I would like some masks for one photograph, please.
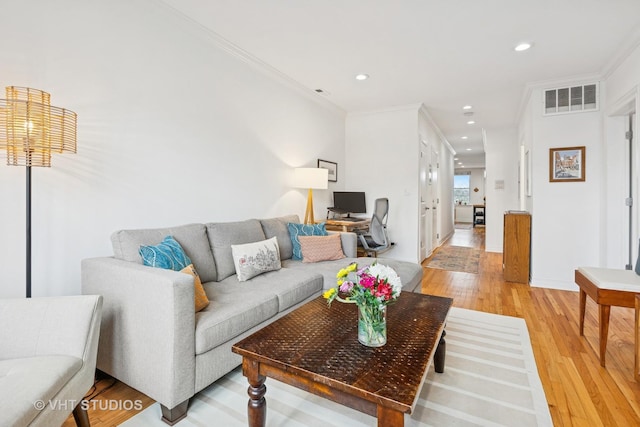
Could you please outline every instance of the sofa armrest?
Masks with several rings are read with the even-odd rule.
[[[86,294],[101,294],[104,298],[103,315],[99,346],[97,367],[149,396],[169,408],[173,407],[191,397],[195,392],[195,322],[193,277],[179,272],[154,268],[112,258],[95,258],[82,260],[82,292]]]
[[[0,342],[7,345],[0,345],[0,359],[6,359],[43,356],[59,354],[73,356],[88,362],[97,345],[97,335],[102,311],[102,297],[98,295],[75,296],[9,299],[0,299],[0,324],[13,326],[0,329]],[[95,353],[93,359],[95,364]]]
[[[342,248],[344,253],[347,258],[353,258],[357,257],[357,237],[356,233],[351,232],[347,232],[327,231],[328,234],[335,234],[339,233],[341,236],[341,240]]]

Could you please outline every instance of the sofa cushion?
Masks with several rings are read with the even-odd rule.
[[[138,251],[141,245],[152,245],[161,242],[165,236],[172,235],[181,245],[186,253],[192,261],[203,282],[217,280],[216,267],[204,224],[191,224],[175,227],[151,229],[125,230],[116,231],[112,234],[111,239],[115,258],[136,263],[143,264]]]
[[[423,273],[423,269],[422,266],[416,263],[392,259],[386,258],[378,258],[378,262],[381,264],[386,265],[395,270],[402,282],[402,290],[405,291],[420,293]],[[356,260],[359,266],[372,263],[376,259],[365,257],[361,257]]]
[[[292,243],[293,251],[292,259],[297,260],[302,260],[302,254],[299,240],[299,236],[303,235],[308,236],[325,236],[328,234],[326,230],[325,223],[315,224],[308,224],[288,223],[287,225]]]
[[[265,272],[279,270],[281,267],[280,255],[276,236],[272,238],[257,242],[239,245],[231,245],[232,253],[237,277],[239,281],[246,281]]]
[[[142,259],[144,265],[154,267],[179,271],[193,264],[181,246],[172,236],[166,236],[161,242],[156,245],[141,245],[139,249],[139,253]]]
[[[420,286],[423,273],[422,268],[419,264],[403,261],[394,260],[385,258],[378,258],[377,261],[394,269],[402,281],[402,287],[403,291],[416,292],[420,292]],[[318,262],[313,264],[313,271],[322,275],[324,279],[323,284],[324,289],[328,289],[332,287],[336,286],[336,275],[339,270],[354,262],[358,263],[358,267],[369,265],[376,261],[376,258],[364,257],[359,258],[346,258],[335,261],[326,261]],[[311,266],[300,261],[290,260],[282,261],[282,269],[307,270]]]
[[[322,261],[336,260],[346,258],[342,250],[341,239],[339,233],[326,236],[299,236],[299,240],[301,245],[301,249],[304,263],[313,263]]]
[[[300,221],[298,215],[290,215],[281,217],[268,219],[261,219],[260,222],[266,238],[277,237],[280,253],[280,259],[283,260],[290,259],[293,254],[293,248],[291,239],[287,225],[289,223],[299,223]]]
[[[301,270],[280,269],[274,272],[269,272],[256,277],[246,283],[238,281],[237,276],[233,275],[221,282],[211,282],[203,284],[210,299],[209,307],[196,314],[196,354],[202,354],[234,338],[278,313],[286,310],[314,295],[320,295],[322,288],[322,277],[309,269]]]
[[[0,402],[2,402],[2,413],[0,417],[3,425],[13,425],[20,426],[29,425],[40,412],[35,406],[35,402],[41,401],[46,402],[53,399],[57,394],[82,367],[82,359],[76,357],[64,355],[52,355],[25,358],[0,360]],[[64,405],[65,401],[55,403]],[[68,410],[69,414],[73,407]]]
[[[265,236],[259,221],[254,219],[238,222],[216,223],[210,223],[206,224],[208,237],[215,261],[217,273],[217,281],[221,281],[236,273],[232,252],[231,245],[236,245],[255,242],[265,240]]]
[[[290,308],[311,296],[317,293],[319,295],[323,288],[322,276],[318,274],[312,269],[301,270],[281,269],[275,272],[270,272],[252,279],[251,283],[254,287],[253,289],[267,290],[277,296],[278,302],[278,313]],[[224,283],[232,282],[237,279],[234,277],[230,277]]]
[[[274,293],[255,288],[254,282],[238,282],[235,275],[228,278],[229,282],[209,282],[203,284],[210,299],[209,306],[196,314],[195,343],[195,349],[196,355],[204,353],[232,339],[277,314],[278,310],[278,299]]]

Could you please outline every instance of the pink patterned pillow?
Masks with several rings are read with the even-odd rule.
[[[326,236],[299,236],[299,240],[301,245],[301,250],[303,258],[302,262],[309,263],[322,261],[335,260],[345,258],[342,248],[340,234],[333,234]]]

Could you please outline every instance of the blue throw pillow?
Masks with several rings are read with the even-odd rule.
[[[325,227],[325,223],[315,224],[307,224],[287,223],[287,225],[292,243],[293,251],[292,260],[303,260],[302,251],[300,242],[298,238],[300,236],[324,236],[328,235]]]
[[[139,253],[145,266],[157,267],[176,271],[180,271],[193,263],[186,254],[180,244],[171,236],[166,236],[162,242],[157,245],[149,246],[140,246]]]

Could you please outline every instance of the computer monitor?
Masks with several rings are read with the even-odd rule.
[[[365,192],[360,192],[333,191],[334,202],[333,211],[344,214],[359,213],[366,213],[366,209]]]

